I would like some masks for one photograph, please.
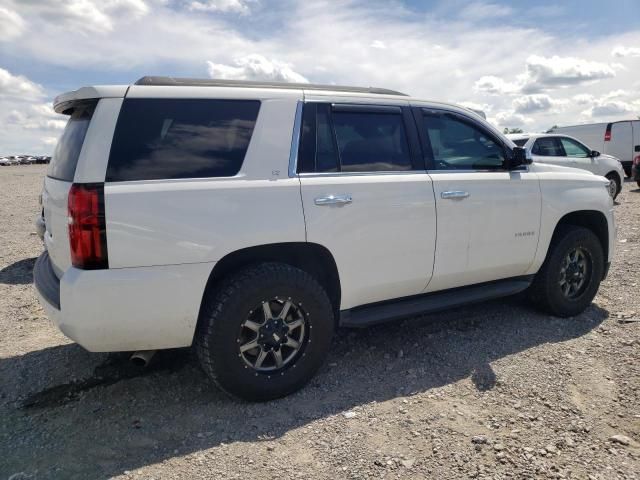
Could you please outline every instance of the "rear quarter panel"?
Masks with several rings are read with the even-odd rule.
[[[218,261],[230,252],[250,246],[281,242],[305,241],[305,227],[298,178],[288,178],[288,165],[296,106],[301,96],[300,92],[288,94],[277,91],[278,98],[262,99],[260,111],[242,168],[236,176],[224,178],[115,182],[105,183],[105,202],[109,263],[112,268],[194,263]]]

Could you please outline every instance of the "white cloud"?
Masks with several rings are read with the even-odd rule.
[[[518,92],[521,88],[515,83],[506,81],[499,77],[490,75],[488,76],[484,76],[477,80],[474,85],[474,91],[487,93],[493,95],[513,94]]]
[[[489,121],[501,129],[506,127],[510,128],[519,127],[521,128],[533,122],[530,118],[512,111],[501,111],[496,114],[495,117],[490,117]]]
[[[307,78],[292,70],[289,64],[277,60],[269,59],[259,54],[252,54],[242,57],[238,57],[233,60],[233,65],[221,64],[208,61],[208,73],[211,78],[220,78],[238,80],[259,80],[276,81],[300,83],[308,83]]]
[[[547,111],[566,104],[567,100],[565,99],[561,100],[557,100],[545,94],[534,94],[530,95],[526,95],[515,99],[512,103],[515,112],[520,113],[529,113]]]
[[[577,94],[572,97],[572,100],[576,103],[580,105],[590,104],[594,102],[595,101],[595,97],[593,95],[589,94]]]
[[[633,112],[634,108],[629,104],[625,102],[614,100],[605,100],[599,102],[593,107],[585,112],[592,117],[601,117],[619,115],[627,114]]]
[[[616,73],[612,67],[607,64],[574,57],[562,57],[555,55],[551,57],[547,57],[536,55],[530,55],[526,61],[526,71],[521,80],[523,81],[522,92],[531,92],[562,87],[566,87],[601,80],[607,78],[615,77]]]
[[[250,0],[197,0],[189,3],[189,9],[198,11],[219,12],[230,12],[242,14],[246,14],[250,13],[250,4],[254,2]]]
[[[58,138],[56,137],[49,136],[47,137],[43,137],[41,138],[41,142],[45,145],[50,146],[54,146],[57,144],[58,140]]]
[[[21,35],[25,28],[25,23],[22,17],[16,12],[7,8],[0,6],[0,42],[11,40]]]
[[[517,76],[514,82],[492,75],[484,76],[477,80],[474,86],[474,91],[497,95],[524,93],[534,93],[596,82],[603,79],[615,77],[616,71],[608,64],[572,57],[530,55],[525,62],[525,72]]]
[[[138,19],[149,12],[149,8],[144,0],[66,0],[62,2],[55,0],[34,0],[27,2],[18,2],[14,0],[15,8],[21,8],[25,14],[30,18],[52,23],[56,26],[61,28],[68,34],[70,30],[95,33],[107,33],[113,31],[116,23],[124,23]]]
[[[0,68],[0,97],[12,97],[19,100],[29,100],[42,97],[43,93],[42,87],[23,76],[19,75],[14,75],[2,68]]]
[[[616,57],[640,57],[640,47],[626,47],[621,45],[617,45],[612,49],[611,54]]]
[[[508,16],[513,14],[513,9],[506,5],[501,5],[493,3],[474,2],[464,7],[460,13],[460,16],[465,19],[474,20],[493,19],[495,18]]]
[[[497,0],[442,2],[449,6],[424,9],[411,2],[348,0],[339,3],[328,0],[285,0],[278,2],[183,0],[0,0],[1,7],[16,13],[24,22],[23,35],[11,39],[6,34],[0,51],[10,53],[12,73],[34,71],[29,65],[38,65],[38,71],[51,70],[37,96],[19,106],[17,98],[25,98],[24,92],[3,103],[0,113],[0,143],[4,151],[25,152],[42,145],[41,138],[53,135],[45,120],[61,120],[41,111],[39,128],[29,129],[5,122],[9,112],[16,110],[35,117],[35,110],[48,96],[89,83],[129,83],[142,73],[194,76],[212,75],[218,77],[297,81],[389,87],[422,98],[474,104],[511,128],[524,125],[533,130],[545,130],[554,124],[572,124],[591,119],[583,115],[584,110],[605,105],[604,96],[619,89],[629,91],[629,95],[609,98],[637,108],[633,101],[639,97],[638,58],[612,56],[612,46],[622,45],[633,48],[640,46],[640,29],[593,35],[596,20],[585,29],[549,29],[539,16],[548,13],[568,17],[572,8],[563,6],[564,12],[528,10],[515,21],[501,15],[507,11]],[[528,109],[516,101],[525,95],[549,95],[558,104],[522,114],[515,109]],[[189,8],[198,1],[203,8]],[[499,19],[492,23],[486,16]],[[470,3],[471,8],[459,14]]]

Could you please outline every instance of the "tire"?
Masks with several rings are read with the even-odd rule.
[[[612,172],[610,172],[605,176],[610,182],[610,190],[609,192],[613,199],[615,200],[621,190],[621,181],[617,174]],[[612,189],[613,185],[615,185],[615,191]]]
[[[310,274],[291,266],[278,263],[264,263],[237,271],[205,295],[195,336],[195,350],[203,369],[219,388],[232,396],[251,401],[265,401],[285,396],[303,387],[313,376],[323,363],[329,350],[334,329],[334,317],[332,305],[324,289]],[[282,320],[273,317],[280,316],[288,301],[289,307]],[[259,342],[266,342],[245,351],[240,351]],[[279,351],[281,367],[276,364]],[[266,311],[272,314],[268,322]]]
[[[640,181],[637,181],[637,185],[640,189]]]
[[[604,256],[602,247],[598,238],[591,230],[581,227],[570,225],[561,225],[555,233],[548,251],[547,257],[529,289],[529,296],[534,305],[550,314],[560,317],[570,317],[582,313],[590,304],[597,292],[604,273]],[[562,278],[562,269],[569,253],[580,249],[588,267],[583,285],[571,295],[563,291],[567,286],[567,281],[561,286]]]

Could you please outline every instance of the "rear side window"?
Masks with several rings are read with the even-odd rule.
[[[361,172],[384,171],[403,171],[412,169],[410,152],[401,114],[358,112],[343,112],[339,111],[333,113],[333,118],[342,171]]]
[[[390,107],[338,105],[307,103],[304,108],[302,131],[299,153],[299,172],[363,172],[408,171],[414,169],[402,112],[399,107]]]
[[[561,144],[557,137],[543,137],[536,140],[532,149],[532,153],[536,155],[545,156],[564,156],[564,151]]]
[[[220,177],[229,177],[237,174],[241,167],[252,135],[260,106],[260,101],[193,99],[125,99],[116,126],[105,181],[120,181]]]
[[[52,178],[69,182],[73,182],[78,160],[91,119],[98,101],[96,100],[88,102],[84,102],[74,105],[65,129],[57,144],[48,169],[47,175]]]

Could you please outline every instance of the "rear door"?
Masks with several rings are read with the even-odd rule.
[[[634,140],[632,125],[630,121],[612,123],[610,140],[604,142],[605,146],[605,153],[618,158],[622,162],[631,162],[633,158],[633,138]]]
[[[414,110],[430,176],[433,182],[437,211],[437,238],[433,277],[426,291],[435,291],[523,275],[533,260],[536,252],[540,221],[541,199],[538,177],[525,166],[511,171],[504,169],[506,146],[498,136],[481,123],[466,115],[442,109],[416,108]]]
[[[54,270],[59,277],[67,270],[71,264],[68,230],[67,196],[74,179],[78,162],[88,129],[98,102],[97,100],[87,100],[76,103],[66,111],[70,116],[62,135],[57,144],[45,178],[42,197],[46,231],[44,235],[44,241]]]
[[[566,166],[571,166],[570,161],[565,157],[565,153],[561,143],[559,137],[550,136],[548,137],[540,137],[535,140],[531,148],[532,158],[535,162]]]
[[[415,126],[407,105],[362,105],[338,103],[306,103],[304,108],[302,133],[298,158],[298,174],[300,179],[308,241],[325,246],[334,256],[339,272],[342,291],[341,309],[421,293],[431,278],[434,258],[436,218],[433,188],[421,160]]]

